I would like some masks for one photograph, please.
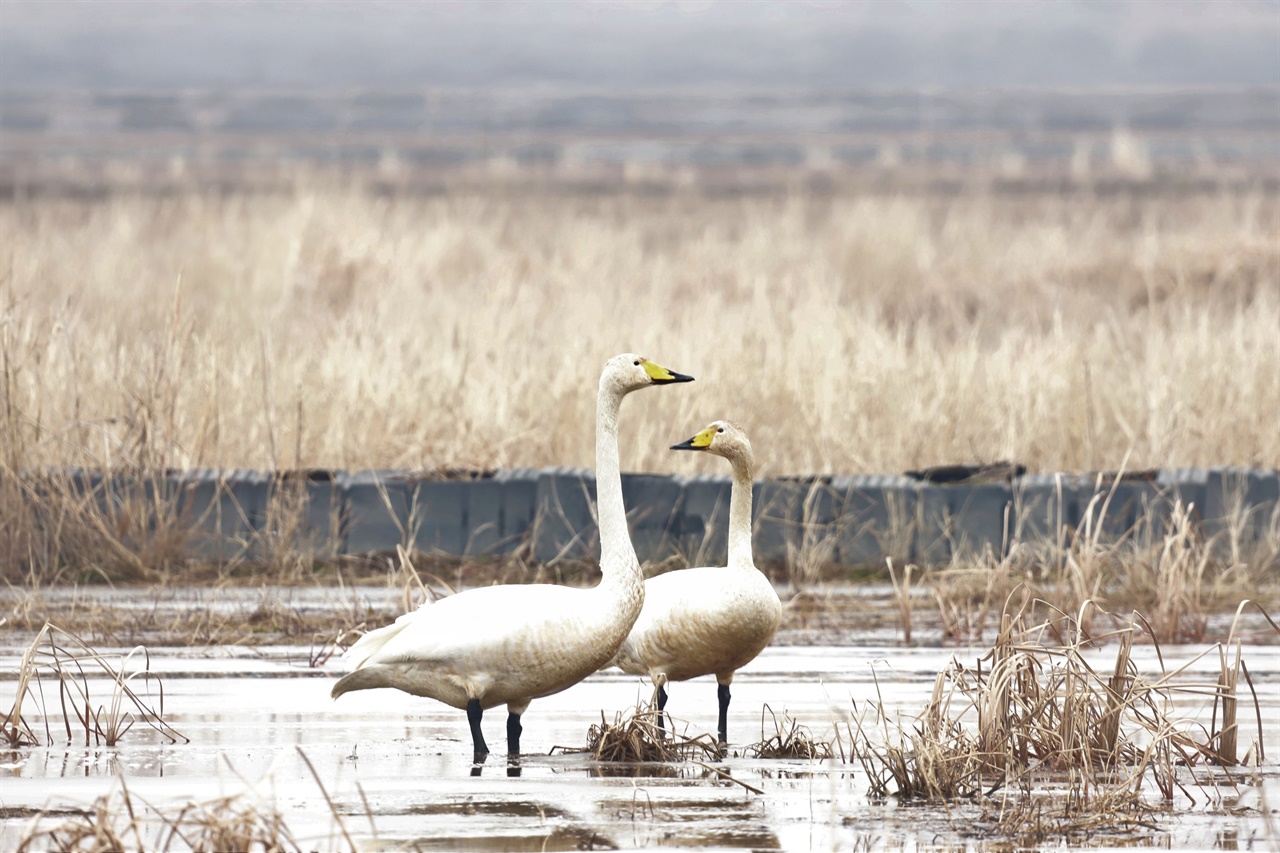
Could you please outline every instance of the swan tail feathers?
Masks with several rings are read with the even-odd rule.
[[[421,610],[405,613],[392,624],[365,633],[345,652],[342,659],[349,670],[355,670],[364,666],[375,656],[393,639],[409,626],[420,614]]]
[[[345,693],[359,690],[393,686],[389,682],[383,669],[379,667],[358,669],[340,678],[334,685],[331,691],[331,698],[335,699]]]

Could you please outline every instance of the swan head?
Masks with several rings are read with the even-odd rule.
[[[689,450],[706,452],[732,460],[737,459],[752,460],[751,444],[743,428],[729,420],[716,420],[688,440],[671,446],[671,450]]]
[[[608,359],[601,377],[601,386],[621,395],[649,386],[693,381],[694,377],[674,372],[634,353],[624,353]]]

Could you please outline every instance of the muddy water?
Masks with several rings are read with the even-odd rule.
[[[734,849],[1009,849],[1008,841],[985,833],[977,809],[909,807],[868,799],[866,779],[856,763],[726,758],[719,767],[765,792],[759,795],[693,764],[603,768],[578,755],[547,755],[555,746],[581,746],[589,725],[648,698],[650,688],[619,672],[598,675],[560,694],[536,701],[524,717],[526,755],[513,765],[499,750],[481,767],[473,767],[464,713],[393,691],[365,691],[332,702],[327,695],[339,664],[310,669],[307,648],[152,649],[152,667],[164,675],[166,716],[191,742],[171,744],[138,726],[114,749],[66,745],[59,715],[52,715],[55,745],[0,753],[0,850],[14,848],[35,810],[49,810],[55,823],[126,781],[131,795],[161,807],[251,790],[279,809],[297,840],[320,850],[343,845],[338,824],[303,756],[308,758],[333,801],[345,832],[365,848],[405,847],[430,850],[554,850],[675,847]],[[770,648],[735,679],[728,734],[739,748],[776,732],[763,708],[789,714],[826,740],[849,719],[852,703],[875,698],[874,672],[887,707],[912,716],[926,704],[936,674],[953,656],[970,661],[977,652],[880,646],[783,645]],[[1268,764],[1260,772],[1238,771],[1234,788],[1220,770],[1217,794],[1190,787],[1198,802],[1181,799],[1151,829],[1119,837],[1097,836],[1095,844],[1264,850],[1275,844],[1280,804],[1280,660],[1275,647],[1253,647],[1245,655],[1262,703]],[[672,686],[669,708],[695,734],[715,729],[716,683],[707,678]],[[10,636],[0,650],[0,705],[8,709],[23,638]],[[496,708],[485,717],[486,736],[495,751],[505,747],[505,711]],[[1172,669],[1200,653],[1201,647],[1165,647],[1165,667]],[[1213,681],[1216,655],[1192,665],[1184,678]],[[1180,710],[1208,724],[1209,699],[1190,697]],[[1139,649],[1134,660],[1145,675],[1160,671],[1151,649]],[[1256,724],[1243,715],[1242,749],[1255,738]],[[110,685],[91,684],[91,691],[105,703]],[[1107,666],[1115,650],[1102,650],[1098,665]]]

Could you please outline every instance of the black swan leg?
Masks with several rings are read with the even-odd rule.
[[[468,720],[473,740],[474,760],[478,763],[482,762],[489,752],[488,748],[485,742],[481,728],[481,720],[483,712],[478,699],[470,699],[466,708]]]
[[[507,720],[507,734],[508,756],[518,756],[520,752],[520,737],[522,733],[522,727],[519,714],[509,713]]]
[[[727,713],[731,697],[729,684],[719,684],[718,689],[719,710],[718,729],[719,744],[727,744]]]
[[[668,699],[668,695],[665,689],[665,684],[659,684],[658,689],[658,726],[661,731],[665,731],[664,720],[664,710]]]

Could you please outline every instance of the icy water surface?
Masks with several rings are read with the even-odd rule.
[[[903,806],[868,799],[866,778],[856,762],[726,758],[716,766],[765,793],[756,794],[697,765],[600,766],[579,755],[547,755],[555,746],[583,746],[588,726],[649,698],[650,687],[617,672],[596,675],[569,690],[534,702],[524,717],[523,756],[513,765],[505,757],[505,708],[487,712],[484,731],[494,753],[482,767],[472,766],[465,714],[437,703],[388,690],[351,693],[334,702],[327,695],[340,665],[310,668],[306,647],[151,649],[152,668],[164,675],[166,717],[191,742],[171,744],[139,725],[114,749],[66,745],[55,692],[48,686],[55,744],[0,753],[0,851],[14,848],[36,810],[48,810],[51,826],[126,780],[131,795],[161,807],[254,789],[281,812],[295,839],[318,850],[345,845],[332,811],[305,760],[309,758],[352,839],[361,847],[436,850],[561,850],[622,848],[1008,850],[1009,841],[989,835],[976,808]],[[937,673],[953,656],[970,663],[980,650],[795,645],[771,647],[735,679],[728,734],[736,749],[776,733],[772,719],[760,719],[765,706],[795,718],[818,738],[831,739],[849,718],[853,703],[876,698],[873,669],[886,705],[910,716],[925,708]],[[1262,704],[1268,763],[1259,771],[1236,769],[1234,788],[1220,769],[1217,793],[1188,788],[1198,801],[1180,800],[1149,829],[1119,837],[1095,836],[1090,843],[1168,848],[1276,849],[1280,814],[1280,657],[1275,646],[1246,648],[1246,659]],[[716,684],[710,677],[672,686],[668,708],[693,734],[715,730]],[[11,636],[0,650],[0,705],[8,710],[24,639]],[[1170,670],[1195,656],[1203,647],[1165,647],[1165,663]],[[1181,711],[1209,725],[1209,698],[1189,697]],[[1134,661],[1148,677],[1160,670],[1151,648],[1138,648]],[[1193,664],[1187,676],[1215,680],[1216,654]],[[1241,752],[1256,738],[1252,707],[1242,715]],[[110,691],[106,682],[90,687],[105,703]],[[1109,669],[1113,647],[1099,652],[1099,665]]]

